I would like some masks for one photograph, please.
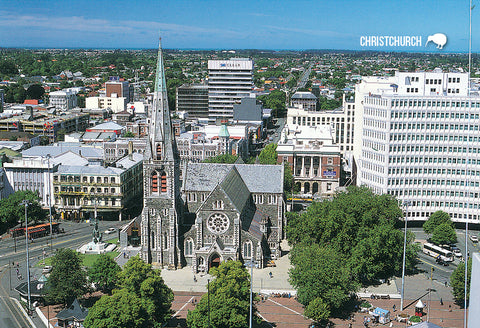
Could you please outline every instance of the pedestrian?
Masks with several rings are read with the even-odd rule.
[[[123,258],[126,258],[126,254],[127,253],[123,252]]]
[[[273,276],[272,272],[269,272],[269,273],[270,278],[274,277]]]
[[[449,312],[452,312],[452,308],[450,303],[449,306]]]
[[[397,311],[396,310],[396,306],[397,305],[393,304],[393,312]]]
[[[440,302],[440,303],[443,307],[443,299],[441,297]]]
[[[448,282],[446,280],[445,282],[445,287],[449,286],[448,285]]]
[[[197,279],[195,275],[193,277],[194,282],[197,282]]]

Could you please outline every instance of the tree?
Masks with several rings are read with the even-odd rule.
[[[238,158],[239,157],[234,155],[228,154],[221,154],[223,155],[219,155],[205,159],[203,162],[206,163],[223,163],[232,164],[236,162]]]
[[[18,69],[17,69],[14,61],[10,60],[1,60],[0,63],[0,74],[3,75],[8,75],[6,76],[14,75],[18,74]]]
[[[134,133],[130,131],[126,131],[124,134],[124,137],[128,138],[132,138],[136,136],[135,135]]]
[[[293,181],[293,173],[291,167],[289,163],[284,163],[284,191],[287,192],[288,192],[292,191]]]
[[[434,212],[430,217],[423,225],[423,229],[425,233],[430,234],[434,231],[436,227],[444,223],[448,223],[452,225],[453,228],[453,222],[452,222],[449,214],[443,211],[439,210],[439,211]]]
[[[27,211],[28,219],[30,223],[36,223],[45,220],[47,217],[47,211],[42,208],[39,202],[40,199],[36,192],[27,190],[23,191],[18,191],[12,194],[7,198],[0,200],[0,233],[1,233],[16,225],[18,221],[23,222],[25,221],[25,215],[24,206],[19,204],[24,200],[30,201]]]
[[[327,305],[333,314],[343,307],[350,293],[355,291],[356,287],[362,284],[369,284],[381,278],[385,279],[401,272],[403,255],[403,232],[398,228],[402,225],[399,219],[402,213],[396,200],[390,195],[376,195],[366,187],[349,187],[346,192],[337,193],[333,199],[313,203],[305,212],[288,214],[287,238],[292,245],[291,260],[294,267],[289,274],[292,284],[298,288],[299,301],[307,307],[318,297]],[[415,266],[418,247],[413,244],[414,236],[411,232],[407,234],[406,265],[407,270],[412,270]],[[331,288],[324,290],[324,286],[336,285],[332,290],[333,295],[328,294]],[[316,313],[317,309],[309,309]]]
[[[52,270],[46,286],[46,299],[50,302],[57,303],[61,303],[65,305],[70,304],[74,299],[83,295],[88,291],[87,284],[86,273],[82,267],[82,261],[76,251],[69,249],[59,249],[56,253],[52,260]]]
[[[465,293],[465,263],[461,262],[453,272],[450,278],[450,284],[453,290],[453,295],[457,304],[464,307]],[[469,257],[468,262],[467,288],[468,289],[467,296],[467,304],[469,300],[469,294],[471,279],[472,260]]]
[[[330,310],[328,304],[324,302],[321,298],[318,297],[312,301],[305,309],[305,315],[313,320],[317,322],[322,322],[328,320],[330,316]]]
[[[104,295],[90,308],[87,316],[84,321],[83,325],[87,328],[110,328],[125,327],[134,328],[153,327],[154,325],[146,310],[145,305],[137,295],[125,289],[121,289],[114,292],[115,293],[111,296]]]
[[[118,282],[119,286],[131,293],[136,294],[144,303],[148,314],[152,317],[152,321],[162,323],[170,317],[171,313],[171,304],[173,300],[173,292],[163,281],[160,271],[152,269],[151,265],[146,263],[137,256],[130,259],[124,266],[122,271],[118,275]]]
[[[117,276],[121,269],[119,265],[111,258],[105,254],[101,254],[96,260],[93,265],[88,272],[89,281],[95,284],[98,288],[107,293],[111,294],[112,290],[117,286]]]
[[[277,144],[272,143],[268,145],[260,152],[258,159],[259,159],[260,164],[265,164],[272,165],[277,164],[278,153],[276,152]]]
[[[285,115],[286,111],[286,96],[285,92],[284,92],[280,90],[273,90],[270,94],[262,96],[259,97],[259,101],[260,99],[264,105],[264,107],[269,108],[273,110],[273,116],[278,117],[282,117]]]
[[[210,274],[216,278],[210,284],[209,289],[209,293],[203,295],[195,309],[187,314],[187,326],[194,328],[205,328],[209,327],[216,328],[243,328],[248,326],[249,315],[250,295],[250,285],[249,274],[240,261],[228,261],[220,264],[219,268],[212,268]],[[208,300],[210,303],[210,321],[209,316]],[[253,308],[254,314],[256,311],[256,307],[254,303]],[[255,317],[256,322],[259,319]]]
[[[431,241],[436,244],[438,245],[456,243],[457,239],[456,233],[454,228],[450,222],[445,222],[435,227],[435,228],[432,234]]]
[[[44,88],[40,85],[38,84],[34,84],[29,87],[28,88],[26,92],[28,99],[41,99],[45,92]]]

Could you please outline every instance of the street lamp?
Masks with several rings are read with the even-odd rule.
[[[30,275],[29,258],[28,237],[28,225],[27,208],[30,203],[29,201],[25,200],[23,200],[20,204],[25,206],[25,222],[26,228],[25,232],[26,240],[26,257],[27,275],[27,279],[28,299],[28,309],[30,312],[31,308],[31,298],[30,279]]]
[[[47,154],[48,168],[48,180],[47,178],[48,188],[47,201],[49,209],[49,213],[50,233],[50,252],[52,252],[52,242],[53,234],[52,221],[51,202],[51,185],[50,187],[51,182],[51,178],[50,161],[51,155],[49,154]]]
[[[208,328],[210,328],[210,308],[209,297],[210,299],[209,285],[210,279],[207,279],[207,299],[208,315]]]
[[[255,264],[255,262],[252,258],[249,262],[245,263],[245,267],[249,265],[251,269],[251,274],[250,293],[250,303],[249,322],[249,328],[252,328],[253,326],[253,283],[253,267]]]
[[[406,251],[407,233],[407,226],[408,210],[408,206],[412,203],[409,201],[404,201],[404,205],[406,209],[405,218],[404,236],[403,255],[402,276],[401,296],[401,300],[400,311],[403,311],[404,297],[404,293],[405,273]]]

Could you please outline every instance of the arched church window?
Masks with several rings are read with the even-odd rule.
[[[193,240],[190,238],[188,238],[185,243],[185,256],[191,256],[193,253]]]
[[[157,144],[156,150],[157,158],[158,159],[162,158],[161,157],[162,148],[161,144]]]
[[[216,200],[213,204],[213,209],[222,209],[224,208],[224,204],[222,200]]]
[[[214,213],[208,218],[207,223],[207,227],[212,233],[219,234],[225,233],[228,230],[229,226],[229,222],[230,224],[228,217],[221,213]]]
[[[252,242],[250,241],[248,241],[243,244],[243,257],[246,258],[251,258],[252,256]]]
[[[167,192],[167,176],[165,172],[162,172],[161,175],[161,191],[163,192]]]
[[[158,176],[157,172],[155,172],[152,174],[151,183],[151,190],[153,193],[157,193],[158,191]]]

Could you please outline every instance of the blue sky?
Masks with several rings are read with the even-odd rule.
[[[75,47],[98,48],[155,48],[161,32],[163,48],[200,49],[346,49],[439,51],[434,46],[410,48],[360,47],[360,36],[398,35],[420,35],[424,45],[428,35],[441,32],[448,36],[448,42],[443,51],[468,51],[468,0],[366,0],[362,1],[324,0],[253,1],[163,0],[136,1],[132,0],[78,0],[34,0],[2,0],[0,7],[0,47],[13,47],[71,48]],[[480,50],[480,6],[473,11],[473,50]]]

